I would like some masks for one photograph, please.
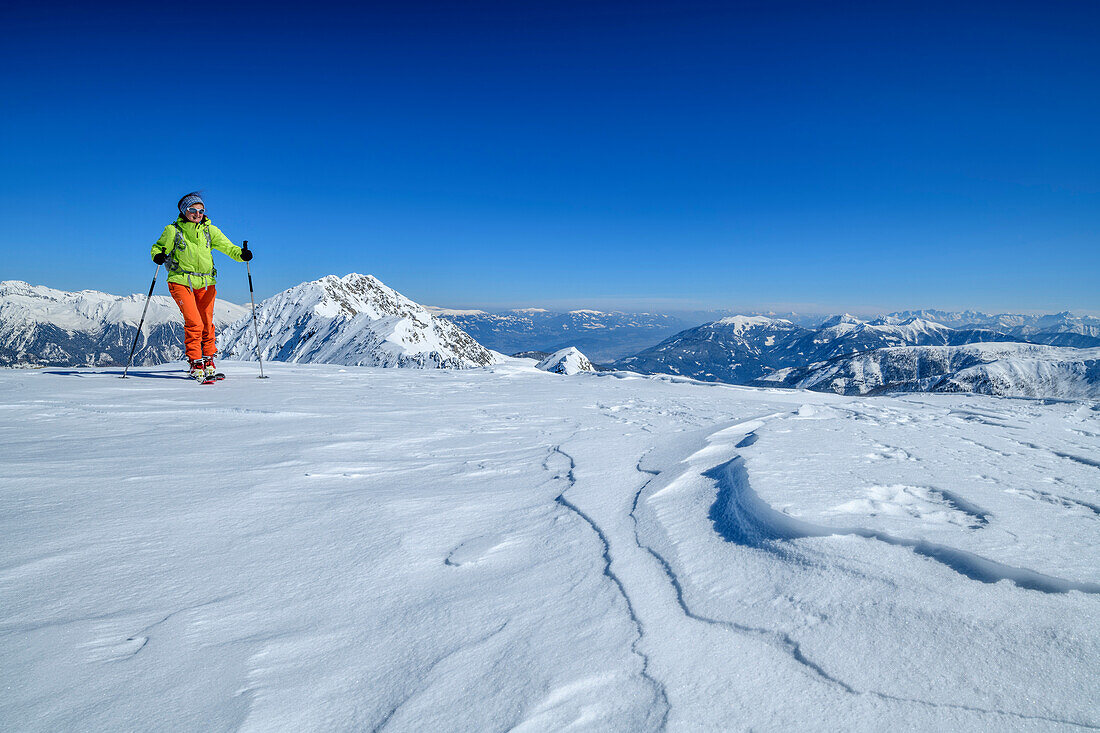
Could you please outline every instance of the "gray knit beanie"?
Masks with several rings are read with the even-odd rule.
[[[203,203],[205,208],[205,205],[201,197],[198,193],[190,193],[182,198],[179,202],[178,207],[180,212],[182,213],[189,207],[196,203]]]

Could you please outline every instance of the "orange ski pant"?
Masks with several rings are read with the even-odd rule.
[[[213,285],[203,288],[191,289],[184,285],[176,283],[169,283],[169,289],[173,298],[179,307],[184,318],[185,349],[188,359],[193,360],[215,355],[217,351],[215,344],[215,330],[213,322],[213,315],[216,291]]]

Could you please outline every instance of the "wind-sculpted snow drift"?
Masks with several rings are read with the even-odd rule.
[[[1074,582],[993,561],[970,552],[923,540],[896,537],[881,531],[857,527],[829,527],[800,520],[774,510],[752,490],[743,459],[737,457],[703,474],[715,481],[718,487],[718,494],[709,514],[718,533],[728,541],[748,547],[782,552],[782,543],[798,539],[850,535],[873,539],[892,545],[910,548],[919,555],[935,560],[972,579],[988,583],[1008,580],[1023,588],[1051,593],[1062,593],[1074,590],[1090,593],[1100,593],[1100,583]]]
[[[347,365],[425,368],[466,368],[494,364],[499,358],[452,323],[432,315],[429,310],[391,289],[372,276],[352,273],[341,278],[333,275],[296,286],[263,301],[256,309],[261,357],[268,360],[302,363],[330,363]],[[252,360],[256,358],[256,338],[251,320],[245,319],[226,330],[219,339],[226,357]]]

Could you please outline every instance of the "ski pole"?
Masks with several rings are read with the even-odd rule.
[[[256,318],[252,278],[250,272],[250,261],[246,260],[246,270],[248,274],[248,278],[250,293],[250,297],[252,312],[252,317],[256,342],[256,353],[259,364],[260,374],[258,378],[262,379],[267,378],[263,373],[258,332],[258,328]],[[243,241],[242,251],[248,251],[248,240]]]
[[[155,285],[159,271],[161,265],[158,262],[154,275],[147,297],[135,336],[124,373],[120,378],[127,378],[128,370],[132,362],[133,356],[135,352],[137,343],[141,333],[141,329],[147,312],[148,307]]]

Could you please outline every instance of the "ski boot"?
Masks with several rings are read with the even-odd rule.
[[[190,370],[188,376],[193,379],[201,383],[207,383],[206,378],[204,359],[196,359],[190,361]],[[212,378],[209,383],[213,383]]]
[[[204,373],[206,378],[218,381],[225,379],[225,374],[216,371],[213,356],[205,356],[203,360],[204,364]]]

